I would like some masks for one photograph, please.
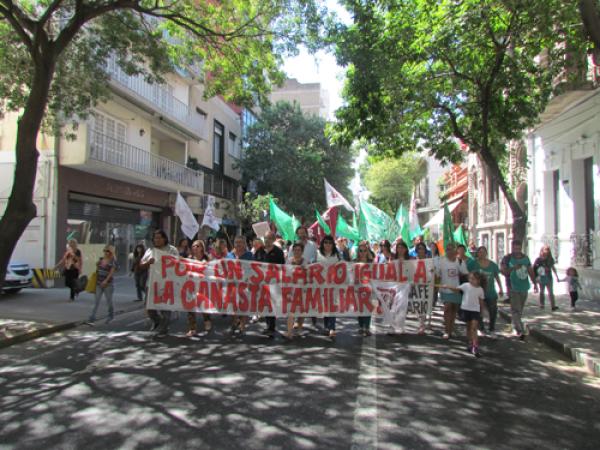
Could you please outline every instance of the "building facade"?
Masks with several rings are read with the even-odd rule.
[[[202,98],[203,86],[197,82],[197,76],[181,70],[167,75],[163,85],[147,83],[143,77],[126,75],[110,58],[105,68],[110,76],[111,99],[95,107],[90,116],[75,129],[66,128],[60,136],[39,135],[38,146],[41,153],[34,200],[38,208],[38,216],[32,221],[17,246],[13,258],[29,263],[33,267],[53,267],[62,254],[68,239],[77,238],[84,255],[84,272],[90,271],[103,246],[109,243],[115,246],[122,273],[127,270],[127,256],[135,244],[142,242],[149,246],[153,229],[164,228],[173,241],[183,237],[173,209],[177,192],[181,192],[201,224],[207,194],[216,196],[217,215],[221,217],[228,233],[235,234],[240,226],[235,213],[241,195],[239,183],[240,175],[234,165],[242,150],[242,110],[216,97],[206,101]],[[0,123],[0,209],[4,210],[12,184],[17,114],[7,114]],[[203,236],[210,232],[205,228],[199,233]]]
[[[443,206],[440,200],[440,181],[443,177],[445,169],[435,157],[427,155],[425,158],[427,166],[427,174],[416,187],[415,194],[415,201],[417,205],[417,212],[420,224],[426,224],[438,213]],[[435,236],[437,237],[437,227],[432,227]]]
[[[551,101],[541,118],[541,123],[527,135],[527,148],[530,167],[528,176],[529,224],[529,252],[531,257],[536,257],[542,245],[550,245],[560,271],[572,266],[578,270],[583,288],[583,296],[587,298],[600,299],[600,120],[600,78],[599,55],[588,57],[586,71],[575,77],[569,76],[568,70],[554,81],[559,93]]]
[[[291,103],[297,103],[303,113],[310,115],[315,115],[327,119],[329,114],[329,95],[327,91],[323,89],[320,83],[301,83],[295,79],[286,79],[283,86],[278,88],[274,89],[270,96],[271,103],[276,103],[280,101],[285,101]]]

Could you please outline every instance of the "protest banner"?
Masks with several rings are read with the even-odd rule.
[[[341,262],[330,264],[312,264],[305,266],[282,265],[231,259],[203,262],[177,257],[156,251],[155,262],[150,268],[148,303],[146,307],[153,309],[222,314],[253,315],[284,317],[289,315],[311,317],[336,316],[340,317],[383,316],[383,311],[378,298],[378,286],[388,290],[391,285],[411,285],[405,292],[408,312],[430,311],[433,292],[433,264],[431,259],[421,260],[395,261],[385,264],[365,264]],[[396,312],[393,298],[387,306]]]

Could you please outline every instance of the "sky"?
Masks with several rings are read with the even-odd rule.
[[[283,68],[289,78],[294,78],[303,83],[310,83],[319,82],[328,93],[330,105],[329,109],[328,118],[333,120],[335,110],[342,105],[341,92],[343,85],[344,74],[345,70],[336,63],[335,56],[331,53],[320,51],[315,55],[311,55],[303,48],[299,55],[295,57],[286,59]],[[328,9],[336,12],[341,21],[347,23],[351,23],[351,18],[348,12],[334,0],[326,0],[326,4]]]

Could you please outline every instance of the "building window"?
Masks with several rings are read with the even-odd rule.
[[[239,159],[240,155],[240,151],[236,135],[232,133],[229,133],[228,150],[229,155],[235,158]]]
[[[498,233],[496,236],[496,260],[499,261],[504,257],[505,253],[505,237],[504,233]]]
[[[560,222],[559,218],[560,204],[560,181],[559,170],[555,170],[553,173],[553,192],[554,214],[554,234],[558,234],[560,230]]]
[[[481,245],[483,246],[487,249],[489,249],[489,234],[485,233],[481,235]]]
[[[224,146],[224,126],[215,120],[214,124],[213,147],[213,168],[218,171],[223,172]]]
[[[498,200],[499,194],[499,186],[497,181],[494,177],[490,176],[487,177],[488,185],[488,202],[494,202]]]

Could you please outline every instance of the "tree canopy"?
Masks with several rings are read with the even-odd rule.
[[[338,111],[337,138],[343,142],[358,138],[368,139],[379,154],[393,155],[412,150],[427,150],[441,160],[455,162],[461,159],[460,143],[467,145],[469,150],[478,154],[500,186],[511,208],[515,222],[513,231],[523,238],[527,213],[520,208],[506,180],[507,142],[521,137],[523,130],[536,123],[552,92],[552,79],[565,64],[576,65],[581,61],[566,54],[586,56],[582,47],[582,27],[576,4],[557,0],[540,1],[494,0],[443,0],[432,2],[427,0],[364,2],[349,0],[343,2],[353,14],[354,23],[341,29],[336,37],[338,62],[348,67],[344,94],[347,104]]]
[[[427,166],[426,161],[417,154],[410,152],[395,158],[384,158],[367,164],[362,173],[365,186],[371,194],[368,200],[393,217],[401,204],[408,206],[413,190],[418,183],[426,174]]]
[[[264,109],[258,122],[249,129],[243,156],[239,164],[243,177],[242,181],[246,186],[251,180],[256,184],[258,194],[270,193],[279,199],[278,205],[295,217],[313,218],[315,208],[321,211],[325,209],[324,178],[346,197],[350,198],[347,186],[353,174],[351,164],[354,154],[348,146],[332,144],[325,135],[326,121],[320,117],[313,115],[304,115],[297,103],[280,102]]]
[[[323,32],[330,20],[316,0],[51,0],[0,0],[0,104],[0,113],[9,110],[21,112],[16,133],[16,158],[14,182],[6,209],[0,221],[0,284],[4,279],[6,267],[17,242],[28,224],[36,215],[33,193],[39,155],[36,143],[43,121],[59,130],[64,122],[84,117],[94,104],[108,97],[108,77],[105,70],[107,58],[113,54],[118,64],[128,75],[141,74],[149,81],[160,81],[168,71],[182,71],[204,83],[206,96],[220,95],[241,105],[265,102],[270,86],[282,80],[281,63],[284,52],[296,52],[299,42],[314,48],[320,44]]]

